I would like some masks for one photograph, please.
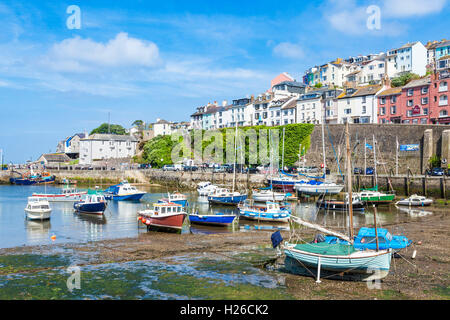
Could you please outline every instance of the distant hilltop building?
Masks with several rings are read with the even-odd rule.
[[[87,133],[78,133],[74,135],[69,137],[59,142],[56,149],[56,153],[63,153],[65,154],[72,159],[77,159],[79,156],[80,140],[85,138],[87,135]]]
[[[134,156],[136,152],[136,148],[138,140],[132,135],[99,134],[94,134],[80,140],[80,151],[79,164],[91,164],[95,161],[111,159],[130,158]]]

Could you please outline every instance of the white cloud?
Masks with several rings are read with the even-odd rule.
[[[382,14],[388,17],[396,17],[401,18],[413,16],[422,16],[440,12],[445,6],[448,0],[388,0],[384,0],[382,11]]]
[[[78,36],[74,38],[66,39],[59,43],[53,45],[48,56],[46,63],[50,64],[55,70],[64,71],[73,71],[84,72],[88,70],[92,67],[101,66],[108,67],[139,66],[150,67],[155,66],[160,62],[158,46],[152,42],[129,37],[127,33],[122,32],[117,34],[115,38],[110,40],[106,43],[96,42],[90,39],[83,39]]]
[[[273,48],[273,53],[278,56],[285,58],[296,59],[303,58],[304,56],[304,52],[301,46],[297,44],[295,44],[288,42],[282,42]]]

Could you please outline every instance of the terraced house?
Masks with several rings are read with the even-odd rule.
[[[370,85],[362,87],[347,88],[338,96],[337,101],[338,118],[337,123],[378,123],[377,112],[377,95],[386,87],[383,85]]]

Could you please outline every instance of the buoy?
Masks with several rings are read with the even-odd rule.
[[[422,244],[422,241],[418,241],[417,244],[420,245]]]
[[[417,251],[418,250],[414,250],[411,258],[414,259],[415,259]]]
[[[138,221],[142,220],[142,217],[138,217],[137,219]]]
[[[54,234],[52,237],[51,235],[51,240],[54,241],[56,240],[56,236]]]
[[[146,223],[146,219],[144,218],[141,219],[142,223],[146,224],[144,223]]]

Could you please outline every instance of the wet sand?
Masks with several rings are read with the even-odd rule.
[[[171,257],[188,254],[229,256],[233,253],[260,253],[259,258],[248,262],[258,267],[274,269],[283,274],[288,293],[298,299],[450,299],[450,216],[447,207],[437,208],[433,215],[419,218],[409,222],[387,226],[391,230],[396,228],[402,230],[406,236],[414,242],[413,246],[402,252],[402,257],[393,259],[390,274],[381,282],[381,289],[369,289],[365,282],[353,282],[322,279],[321,283],[317,284],[314,278],[294,275],[283,272],[283,258],[275,259],[275,253],[267,254],[267,248],[271,247],[270,237],[273,231],[253,231],[234,233],[204,234],[176,234],[153,232],[141,234],[136,238],[115,239],[79,244],[65,244],[37,246],[28,246],[0,249],[0,255],[13,255],[29,253],[38,253],[47,254],[61,250],[86,259],[77,265],[146,260],[159,260],[171,263]],[[304,239],[311,239],[316,232],[308,229],[301,229],[296,231]],[[281,231],[283,238],[288,241],[290,235],[289,231]],[[42,268],[23,271],[28,273],[39,272]],[[8,274],[8,269],[0,269],[0,275]],[[416,259],[411,258],[414,249],[417,251]]]

